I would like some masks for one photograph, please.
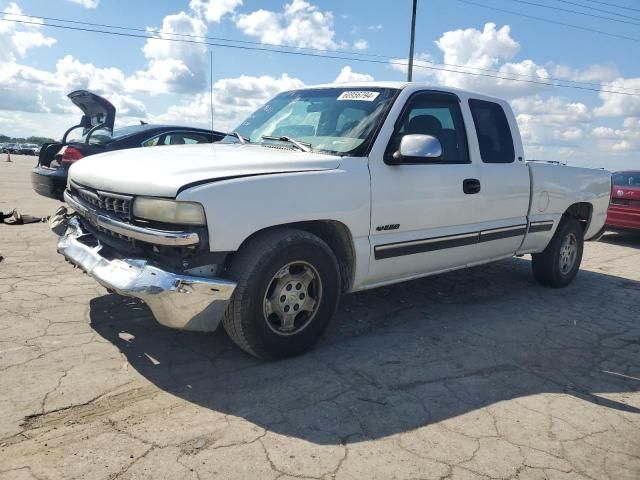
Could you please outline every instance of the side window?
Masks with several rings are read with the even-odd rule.
[[[481,158],[484,163],[513,163],[515,159],[515,151],[512,134],[504,111],[500,105],[495,103],[486,101],[471,99],[469,104],[474,122],[480,148]]]
[[[211,143],[211,142],[207,137],[207,136],[203,134],[191,133],[185,133],[180,135],[184,138],[184,144],[192,144]]]
[[[151,147],[156,146],[159,144],[160,136],[157,136],[143,142],[142,146],[145,147]]]
[[[211,139],[205,134],[186,132],[175,132],[169,134],[156,136],[146,141],[142,144],[144,147],[148,147],[166,145],[197,144],[202,143],[212,143]]]
[[[396,125],[395,131],[386,150],[386,155],[391,155],[398,150],[403,136],[409,134],[423,134],[432,136],[438,139],[442,145],[443,157],[437,163],[461,164],[470,163],[467,147],[466,133],[458,99],[455,96],[435,93],[421,93],[410,99],[408,105]]]

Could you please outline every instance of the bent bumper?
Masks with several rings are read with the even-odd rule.
[[[50,220],[50,228],[60,236],[56,250],[72,263],[82,269],[104,287],[125,296],[135,297],[144,301],[150,308],[158,322],[167,327],[186,330],[206,332],[213,331],[218,327],[236,284],[226,280],[182,275],[166,271],[150,264],[145,259],[109,259],[101,255],[102,245],[93,235],[84,232],[80,223],[75,215],[68,215],[65,208],[57,212]]]

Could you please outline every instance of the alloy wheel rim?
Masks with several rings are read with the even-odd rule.
[[[266,289],[263,301],[263,313],[268,326],[276,334],[286,336],[297,334],[309,325],[315,316],[321,301],[323,292],[321,279],[317,269],[307,262],[297,261],[289,263],[283,267],[273,276]]]
[[[572,233],[568,233],[560,247],[559,264],[561,274],[565,275],[569,273],[575,265],[578,249],[578,244],[576,236]]]

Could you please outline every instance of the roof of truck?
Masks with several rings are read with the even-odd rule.
[[[404,89],[408,87],[428,90],[432,90],[457,94],[463,94],[495,101],[504,102],[504,99],[477,92],[439,85],[419,82],[393,81],[362,81],[358,82],[332,83],[325,84],[309,85],[291,90],[301,90],[319,88],[383,88]]]

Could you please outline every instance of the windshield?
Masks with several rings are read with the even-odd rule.
[[[98,129],[92,133],[89,144],[94,145],[103,145],[117,139],[150,129],[156,126],[144,124],[146,125],[136,125],[123,127],[114,129],[113,133],[107,129]],[[82,135],[82,136],[68,140],[68,143],[85,143],[86,139],[86,134]]]
[[[308,145],[313,150],[344,155],[362,155],[366,150],[375,132],[398,90],[383,88],[322,88],[286,92],[277,96],[255,112],[238,127],[234,130],[251,142],[270,143],[274,140],[266,140],[261,137],[287,137]]]

